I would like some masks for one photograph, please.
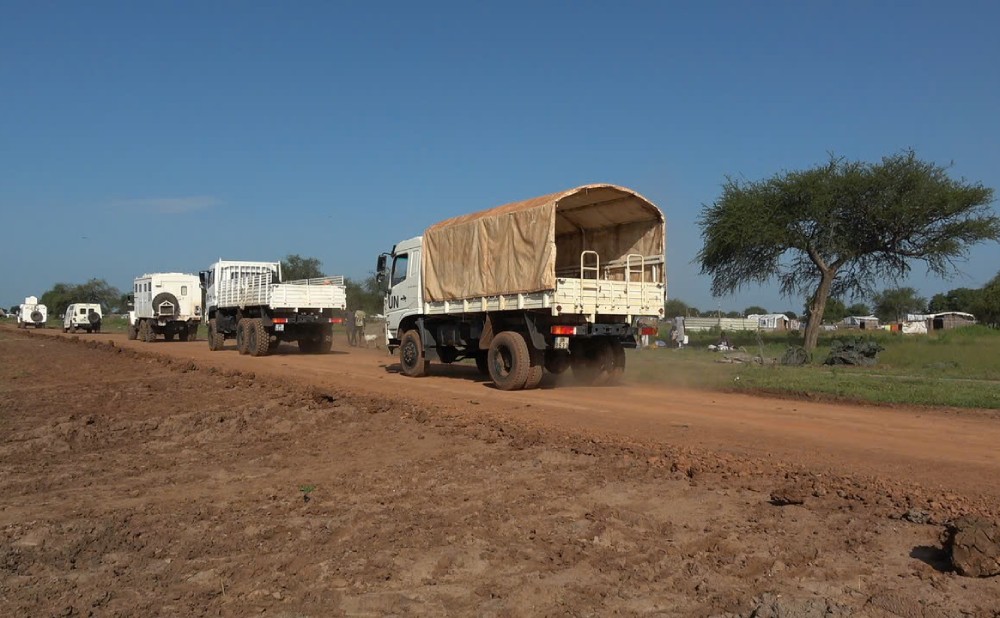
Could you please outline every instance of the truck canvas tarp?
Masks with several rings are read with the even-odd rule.
[[[600,265],[620,263],[630,255],[664,256],[665,222],[662,212],[646,198],[627,188],[608,184],[592,184],[453,218],[431,226],[424,232],[423,273],[424,298],[429,301],[448,301],[505,294],[526,294],[556,288],[556,278],[565,272],[571,277],[581,277],[581,252],[597,252]]]

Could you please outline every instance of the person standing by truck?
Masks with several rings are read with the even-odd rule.
[[[355,345],[360,346],[363,342],[367,348],[367,343],[365,340],[365,327],[366,313],[360,308],[354,312],[355,330]]]
[[[345,317],[345,328],[347,335],[348,345],[352,347],[356,346],[355,318],[353,310],[347,309]]]

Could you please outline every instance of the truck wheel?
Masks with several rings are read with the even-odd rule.
[[[488,351],[480,351],[476,353],[475,358],[476,366],[480,374],[485,376],[489,376],[489,370]]]
[[[573,360],[572,366],[575,378],[583,384],[596,385],[604,384],[609,378],[614,365],[614,355],[610,343],[607,339],[599,338],[586,342],[581,355]]]
[[[608,381],[609,384],[619,384],[623,379],[625,370],[626,360],[625,350],[621,343],[618,339],[613,339],[609,342],[612,354],[612,366],[609,372]]]
[[[546,370],[550,373],[557,375],[564,373],[570,366],[571,362],[569,353],[565,351],[555,350],[546,350],[544,354],[544,365]]]
[[[224,335],[217,330],[217,323],[215,319],[211,319],[208,323],[208,343],[210,351],[217,351],[223,349],[224,345]]]
[[[280,338],[275,337],[273,340],[269,340],[268,349],[269,353],[272,353],[277,350],[281,342]]]
[[[428,362],[424,358],[422,342],[420,338],[419,333],[415,330],[409,330],[404,333],[401,339],[399,351],[401,369],[404,374],[411,377],[420,377],[426,375]]]
[[[246,335],[248,352],[252,356],[266,356],[269,351],[269,335],[262,319],[257,318],[250,321]]]
[[[126,337],[127,335],[127,340],[135,340],[138,335],[135,325],[130,322],[127,326]]]
[[[525,387],[531,367],[531,358],[525,338],[519,333],[511,331],[503,331],[495,336],[491,343],[489,350],[489,367],[490,375],[498,389],[508,391],[521,389]]]
[[[188,334],[187,341],[197,341],[198,325],[199,324],[195,323],[188,326]]]
[[[93,332],[98,333],[102,332],[101,331],[102,323],[98,321],[93,328]]]
[[[164,334],[164,339],[169,342],[174,340],[175,334],[172,332],[167,332],[165,333]]]
[[[184,342],[188,341],[189,337],[189,332],[186,326],[185,326],[177,333],[179,341]]]
[[[236,336],[237,350],[241,355],[245,355],[249,353],[249,349],[247,345],[247,334],[250,318],[246,318],[241,320],[237,323]]]

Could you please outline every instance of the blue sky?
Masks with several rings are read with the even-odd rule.
[[[65,2],[3,2],[0,9],[0,303],[8,307],[61,281],[75,283],[98,276],[125,290],[142,271],[199,271],[217,258],[269,260],[293,253],[320,258],[328,272],[360,277],[371,271],[378,253],[446,217],[593,182],[612,182],[633,188],[657,203],[667,215],[669,294],[701,308],[802,310],[802,298],[782,299],[774,287],[751,287],[736,296],[714,299],[693,260],[702,243],[696,221],[702,205],[716,200],[725,175],[755,179],[824,162],[829,153],[870,161],[912,147],[921,158],[952,165],[952,174],[1000,189],[1000,39],[996,35],[1000,5],[989,2],[727,2],[282,3],[246,2]],[[1000,244],[974,248],[962,276],[949,282],[927,277],[919,265],[908,282],[926,295],[960,286],[978,287],[1000,270]]]

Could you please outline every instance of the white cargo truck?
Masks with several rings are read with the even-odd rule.
[[[30,328],[45,328],[47,317],[47,306],[39,303],[37,297],[33,296],[28,296],[20,306],[17,317],[17,327],[23,329]]]
[[[100,304],[96,303],[73,303],[68,306],[64,315],[63,328],[63,332],[75,332],[80,329],[85,330],[89,333],[99,333],[101,329],[103,316]]]
[[[282,341],[296,341],[302,353],[326,353],[332,348],[332,325],[343,321],[333,313],[346,310],[346,288],[342,275],[283,282],[280,262],[220,261],[199,274],[205,293],[206,311],[208,318],[208,343],[211,350],[222,350],[226,338],[235,338],[239,353],[255,356],[264,356],[275,350]]]
[[[387,285],[385,303],[387,347],[399,350],[401,372],[409,376],[424,376],[430,361],[446,363],[473,357],[481,373],[489,375],[500,390],[537,388],[545,371],[558,374],[570,368],[581,381],[594,384],[616,382],[625,370],[625,348],[634,348],[641,334],[655,334],[666,301],[665,248],[665,223],[662,211],[642,196],[622,186],[588,185],[451,219],[429,227],[422,236],[399,242],[390,253],[380,255],[375,271]]]
[[[128,315],[127,338],[131,340],[137,339],[147,342],[153,342],[161,334],[166,341],[172,341],[176,337],[181,341],[194,340],[202,317],[201,291],[198,276],[184,273],[152,273],[143,275],[135,279],[132,293],[133,308]]]

